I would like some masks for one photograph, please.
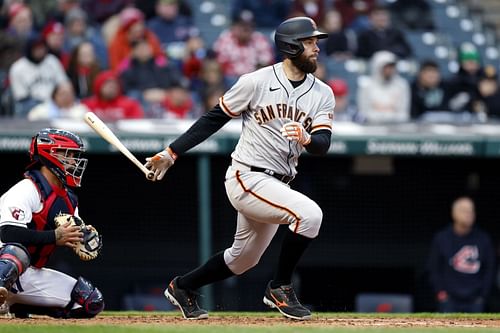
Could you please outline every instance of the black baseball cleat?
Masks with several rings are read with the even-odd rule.
[[[276,308],[280,312],[286,317],[293,319],[300,320],[306,320],[311,319],[311,312],[301,304],[298,300],[291,284],[287,285],[283,285],[277,288],[273,289],[271,287],[271,282],[269,282],[267,286],[263,300],[265,304],[272,308]]]
[[[197,302],[197,298],[198,294],[192,290],[182,289],[178,287],[177,282],[180,276],[176,276],[170,283],[164,293],[166,297],[171,303],[179,308],[184,318],[192,320],[200,319],[204,319],[208,318],[208,312],[205,310],[200,308]]]

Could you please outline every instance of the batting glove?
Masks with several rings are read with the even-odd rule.
[[[311,139],[311,135],[307,132],[301,123],[297,122],[289,122],[284,125],[281,129],[282,136],[286,138],[291,141],[295,141],[304,146],[310,143]]]
[[[164,150],[151,157],[146,158],[146,162],[144,166],[154,172],[154,177],[150,180],[154,181],[162,179],[167,171],[174,163],[177,157],[177,156],[169,147]]]

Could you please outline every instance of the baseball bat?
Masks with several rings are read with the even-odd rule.
[[[85,112],[84,118],[85,122],[98,134],[109,143],[115,147],[124,155],[143,172],[148,180],[152,180],[154,177],[154,172],[146,168],[126,147],[111,130],[99,117],[92,112]]]

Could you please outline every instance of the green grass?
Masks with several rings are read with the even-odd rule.
[[[377,314],[339,313],[315,313],[313,321],[303,324],[285,320],[269,320],[269,318],[277,318],[281,317],[278,313],[272,312],[258,313],[252,312],[248,313],[238,312],[211,313],[212,318],[240,318],[244,317],[254,319],[254,324],[249,326],[245,324],[218,325],[216,320],[201,321],[195,322],[179,321],[180,314],[176,312],[105,312],[98,317],[104,318],[116,316],[140,319],[141,323],[127,324],[103,324],[102,320],[91,321],[39,321],[35,319],[27,320],[20,324],[11,322],[7,319],[0,319],[0,333],[123,333],[141,332],[148,333],[166,332],[175,333],[295,333],[324,332],[347,333],[457,333],[487,333],[500,332],[500,326],[484,328],[480,327],[408,327],[394,328],[373,326],[365,327],[342,327],[334,326],[336,319],[344,321],[362,319],[393,319],[397,321],[402,321],[406,318],[417,319],[421,321],[427,319],[455,323],[459,320],[482,323],[500,320],[500,314],[441,314],[429,313],[407,314]],[[265,326],[255,325],[255,320],[260,318],[266,319],[272,324]],[[156,319],[162,319],[160,324]],[[324,322],[325,326],[318,326]]]

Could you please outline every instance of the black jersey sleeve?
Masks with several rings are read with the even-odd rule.
[[[33,230],[22,227],[19,227],[11,225],[7,225],[0,227],[0,238],[3,243],[13,243],[11,242],[19,243],[26,246],[33,245],[54,244],[56,241],[55,234],[54,230],[42,231]]]
[[[170,144],[170,148],[175,154],[179,155],[187,151],[202,142],[223,127],[231,118],[221,109],[219,105],[216,105],[213,109],[203,115],[183,134]]]
[[[324,129],[314,132],[311,136],[311,142],[307,145],[305,147],[308,152],[315,155],[324,155],[327,153],[331,143],[331,131]]]

